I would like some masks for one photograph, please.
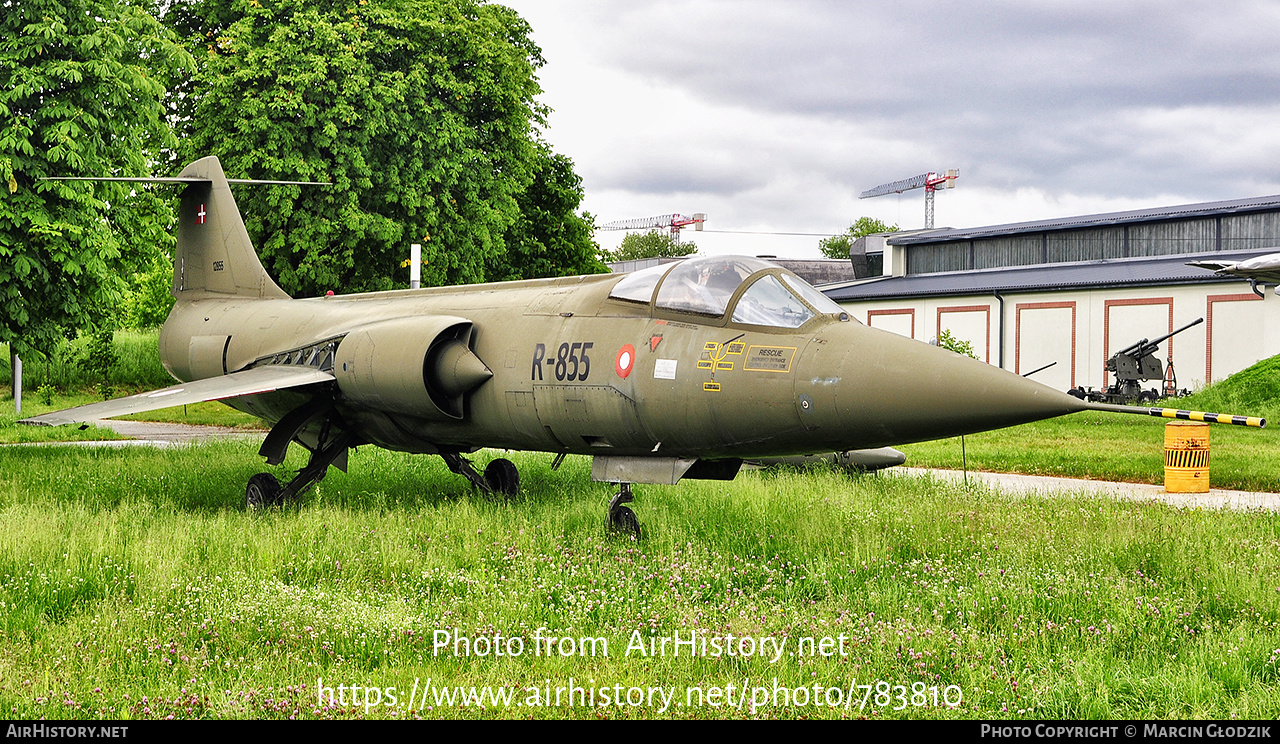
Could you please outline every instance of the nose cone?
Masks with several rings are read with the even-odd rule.
[[[1006,427],[1086,409],[1083,402],[1066,393],[950,351],[865,326],[840,328],[845,354],[827,355],[828,362],[839,356],[835,402],[840,425],[850,438],[849,449],[864,449],[948,437]]]

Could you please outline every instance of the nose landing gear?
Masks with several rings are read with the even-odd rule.
[[[610,529],[621,532],[629,533],[637,539],[641,537],[642,533],[640,524],[634,510],[622,504],[633,501],[634,497],[631,490],[631,483],[620,483],[620,491],[610,500],[608,515]]]

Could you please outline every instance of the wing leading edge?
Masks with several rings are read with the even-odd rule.
[[[329,382],[335,379],[331,373],[308,367],[277,365],[266,365],[221,376],[193,381],[135,395],[45,414],[21,420],[17,423],[32,425],[55,426],[113,417],[206,401],[227,399],[317,383]]]

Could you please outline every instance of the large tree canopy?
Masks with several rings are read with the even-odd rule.
[[[534,98],[540,91],[535,72],[543,62],[526,23],[511,9],[470,0],[268,0],[240,3],[206,0],[174,7],[169,21],[204,49],[198,78],[177,104],[188,131],[181,146],[184,160],[217,154],[230,175],[249,178],[331,180],[332,187],[245,187],[236,192],[247,226],[269,271],[292,294],[318,294],[328,289],[367,290],[391,288],[410,242],[423,243],[423,284],[447,284],[592,270],[590,227],[574,213],[582,193],[568,160],[552,156],[536,135],[545,113]]]
[[[505,253],[487,268],[489,280],[501,280],[607,272],[607,268],[600,259],[598,247],[592,238],[593,221],[590,215],[579,215],[575,212],[583,196],[581,180],[573,170],[571,161],[565,156],[554,154],[543,147],[535,163],[534,180],[517,199],[521,216],[507,233]]]
[[[846,259],[850,258],[850,250],[857,239],[871,234],[895,232],[899,229],[896,225],[889,225],[877,219],[865,215],[857,219],[844,233],[832,237],[824,238],[819,241],[819,248],[823,255],[829,258]]]
[[[609,261],[621,261],[663,257],[681,257],[696,253],[697,247],[693,242],[679,242],[669,233],[658,230],[648,230],[650,231],[629,233],[625,235],[615,251],[605,251],[604,258]]]
[[[110,176],[146,174],[161,148],[172,144],[161,101],[171,74],[191,65],[191,59],[168,31],[143,8],[116,0],[7,0],[0,8],[0,197],[0,340],[45,350],[60,336],[104,321],[125,285],[121,277],[149,262],[159,246],[168,211],[149,194],[112,184],[39,180],[48,176]],[[153,219],[136,219],[146,212]]]

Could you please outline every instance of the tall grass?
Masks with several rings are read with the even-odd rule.
[[[1028,499],[888,474],[856,478],[828,469],[747,473],[734,482],[686,482],[674,487],[638,487],[636,506],[648,534],[641,542],[609,534],[601,524],[611,487],[589,482],[589,460],[572,457],[555,473],[544,455],[516,454],[525,492],[507,504],[473,492],[436,458],[360,448],[347,475],[334,471],[297,505],[252,514],[241,507],[246,478],[261,467],[250,443],[222,443],[176,450],[0,449],[0,708],[13,717],[637,717],[1270,718],[1280,713],[1280,518],[1270,513],[1200,511],[1062,495]],[[721,685],[795,689],[885,683],[904,686],[908,700],[833,708],[793,699],[746,705],[526,706],[351,706],[317,702],[316,683],[396,688],[404,696],[414,683],[490,685],[526,696],[547,685],[672,687],[683,704],[685,688]],[[435,652],[436,630],[469,636],[606,638],[609,656],[459,656]],[[781,658],[625,654],[631,633],[659,637],[692,631],[778,640],[788,652]],[[792,656],[801,637],[833,639],[832,656]],[[963,697],[955,707],[910,698],[913,684]]]
[[[54,348],[22,359],[25,397],[32,397],[38,386],[48,384],[64,392],[92,388],[104,382],[111,387],[132,390],[152,389],[173,384],[173,379],[160,363],[158,345],[158,331],[117,330],[114,335],[114,347],[119,359],[118,363],[111,368],[106,380],[95,378],[81,366],[80,361],[86,352],[87,338],[83,337],[63,342]],[[8,344],[0,344],[0,385],[10,391],[12,383],[11,357]]]

